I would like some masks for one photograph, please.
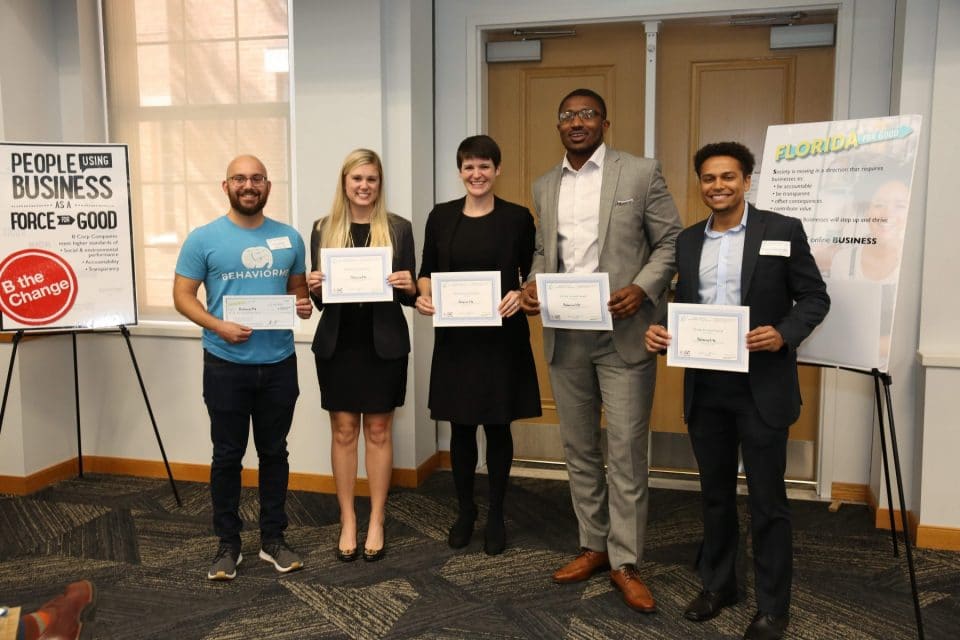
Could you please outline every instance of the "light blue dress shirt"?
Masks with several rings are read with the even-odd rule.
[[[741,305],[741,279],[745,234],[749,205],[744,201],[744,211],[740,222],[737,226],[722,232],[712,230],[713,214],[708,220],[705,229],[699,267],[699,302],[705,304]]]

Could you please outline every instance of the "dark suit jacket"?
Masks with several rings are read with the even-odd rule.
[[[373,305],[373,330],[374,345],[378,356],[385,359],[394,359],[407,355],[411,350],[407,323],[400,305],[414,306],[417,296],[403,293],[394,290],[394,302],[384,302],[368,303]],[[312,351],[321,358],[331,358],[336,346],[340,322],[341,304],[324,305],[319,297],[311,294],[314,304],[322,312],[312,344]],[[411,223],[397,215],[388,212],[388,219],[393,252],[393,271],[409,270],[413,278],[415,272],[415,254]],[[319,265],[321,230],[326,218],[315,221],[311,235],[311,262],[313,270],[317,270]]]
[[[750,307],[750,328],[766,325],[776,327],[786,344],[779,352],[751,352],[749,356],[749,377],[750,387],[760,415],[766,423],[779,428],[788,428],[799,416],[801,403],[796,364],[796,348],[826,316],[830,302],[823,279],[812,255],[800,220],[772,212],[760,210],[750,206],[747,218],[741,278],[741,304]],[[675,302],[699,303],[699,270],[706,220],[684,230],[678,238],[676,248],[678,278]],[[687,368],[684,380],[684,415],[690,417],[693,405],[697,370]],[[761,243],[766,240],[790,241],[790,256],[760,255]]]

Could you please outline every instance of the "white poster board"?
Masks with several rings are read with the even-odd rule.
[[[919,114],[867,119],[769,126],[762,161],[757,207],[801,218],[814,256],[828,286],[832,306],[826,318],[802,344],[798,353],[800,361],[887,372],[902,252],[921,122]]]
[[[0,329],[6,331],[24,329],[87,329],[132,325],[137,323],[127,149],[125,145],[93,144],[40,144],[0,143]]]

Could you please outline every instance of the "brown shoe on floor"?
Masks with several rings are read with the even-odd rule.
[[[625,565],[619,569],[610,571],[611,582],[621,591],[625,603],[634,610],[646,613],[656,612],[656,606],[651,593],[641,579],[635,565]]]
[[[37,638],[41,640],[48,639],[75,639],[79,637],[85,623],[93,618],[95,602],[95,589],[90,581],[84,580],[69,584],[63,594],[47,602],[36,613],[21,617],[21,622],[27,639]],[[37,613],[43,613],[48,621],[44,627]]]
[[[572,583],[586,580],[599,571],[608,569],[610,566],[607,552],[600,552],[582,548],[580,553],[576,558],[559,569],[553,575],[553,582],[560,584]]]

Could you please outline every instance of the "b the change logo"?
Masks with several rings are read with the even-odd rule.
[[[41,326],[46,325],[62,317],[72,308],[77,296],[77,278],[70,265],[58,255],[48,251],[37,249],[26,249],[8,255],[0,264],[0,311],[12,320],[27,326]]]

